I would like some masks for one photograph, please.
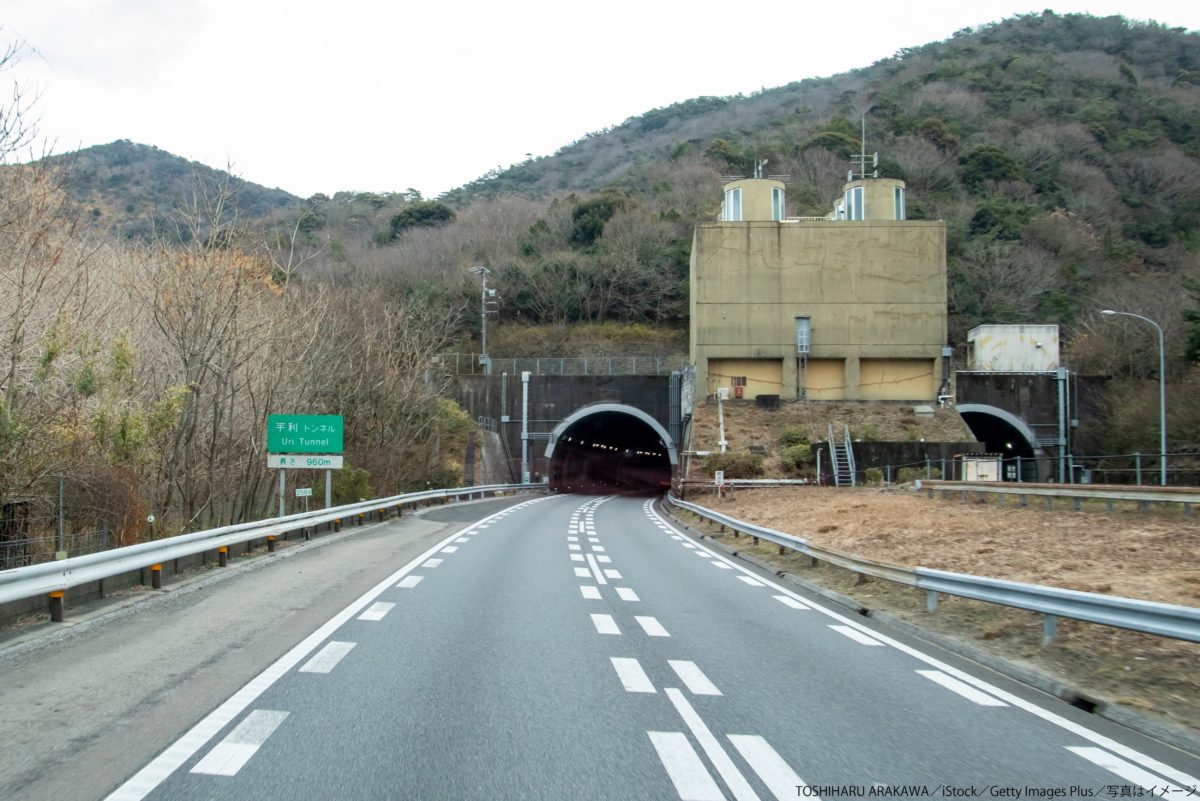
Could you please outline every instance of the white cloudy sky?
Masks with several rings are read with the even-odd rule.
[[[1060,13],[1120,14],[1200,30],[1200,4],[1191,0],[1039,0],[938,0],[763,3],[658,0],[458,2],[384,0],[0,0],[0,39],[24,41],[30,49],[7,74],[0,74],[0,103],[6,102],[12,80],[38,95],[39,130],[58,152],[126,138],[221,168],[228,164],[245,179],[302,195],[342,190],[399,191],[414,186],[429,198],[490,171],[551,152],[583,135],[660,106],[702,95],[731,95],[865,66],[901,49],[945,38],[959,29],[1049,7]]]

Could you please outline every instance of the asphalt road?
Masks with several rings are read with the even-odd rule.
[[[524,799],[1043,798],[1200,797],[1200,761],[786,586],[677,533],[646,499],[554,496],[532,498],[446,535],[422,540],[422,550],[339,610],[309,622],[317,627],[228,693],[185,732],[153,745],[156,755],[118,784],[97,788],[96,797],[125,801],[136,799]]]

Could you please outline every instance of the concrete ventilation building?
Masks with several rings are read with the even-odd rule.
[[[906,220],[904,181],[869,177],[849,181],[833,212],[822,218],[785,217],[785,186],[781,181],[755,177],[726,183],[720,220],[697,226],[691,255],[690,341],[698,394],[715,395],[720,388],[728,388],[730,397],[778,396],[783,399],[933,401],[945,391],[947,325],[945,223]]]

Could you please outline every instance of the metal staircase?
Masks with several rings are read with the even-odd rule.
[[[844,435],[841,442],[835,441],[832,424],[828,425],[828,441],[830,448],[831,467],[835,485],[839,487],[847,486],[852,487],[856,485],[855,468],[853,450],[848,426],[844,426]]]

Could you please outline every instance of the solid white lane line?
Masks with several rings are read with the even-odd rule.
[[[447,546],[443,548],[442,547],[441,552],[451,554],[456,553],[458,549],[458,546]]]
[[[643,629],[647,635],[658,637],[669,637],[670,635],[658,620],[652,616],[635,616],[635,619]]]
[[[593,575],[597,583],[601,585],[605,585],[608,583],[605,574],[608,571],[602,571],[598,564],[595,556],[587,553],[586,558]]]
[[[742,575],[737,577],[741,581],[746,584],[750,586],[765,586],[762,582],[749,576]]]
[[[584,567],[575,567],[574,572],[575,576],[579,578],[588,578],[592,577],[592,573],[588,568]]]
[[[598,587],[587,585],[581,585],[580,588],[581,594],[584,599],[593,600],[600,600],[602,596]]]
[[[721,745],[689,703],[680,689],[665,687],[664,691],[707,756],[738,801],[759,801],[758,797]]]
[[[932,670],[916,670],[917,673],[975,703],[982,706],[1001,707],[1007,707],[1007,704],[983,692],[940,671]]]
[[[794,609],[809,610],[809,606],[798,601],[786,595],[774,595],[774,599],[787,606]]]
[[[829,628],[863,645],[872,646],[880,646],[883,644],[859,630],[846,625],[830,625]]]
[[[435,568],[439,566],[443,563],[442,559],[433,558],[425,561],[422,565],[422,567],[427,568]]]
[[[622,579],[622,575],[618,570],[612,569],[606,569],[602,572],[604,572],[605,576],[610,579],[618,580]]]
[[[670,666],[684,683],[693,695],[721,696],[722,694],[719,690],[707,677],[694,662],[683,660],[667,660]]]
[[[584,562],[585,560],[583,553],[573,553],[569,555],[572,562]]]
[[[607,614],[591,614],[590,616],[598,634],[605,634],[620,635],[620,631],[613,617]]]
[[[568,547],[570,551],[581,551],[581,545],[577,543],[569,543]]]
[[[1068,750],[1117,775],[1129,782],[1139,786],[1159,797],[1175,797],[1175,793],[1185,792],[1182,788],[1171,785],[1160,778],[1099,748],[1093,747],[1067,747]]]
[[[651,731],[647,733],[681,801],[724,801],[725,797],[711,776],[685,735],[680,732],[661,732]]]
[[[235,776],[290,713],[285,711],[254,710],[201,760],[191,769],[190,773],[226,776]]]
[[[632,602],[638,602],[640,599],[636,592],[630,588],[620,587],[622,588],[615,588],[618,595],[623,601]]]
[[[808,787],[765,739],[756,735],[727,735],[730,741],[763,782],[778,801],[786,801],[800,797],[815,797],[804,791]]]
[[[380,621],[395,605],[394,603],[384,602],[377,602],[372,605],[358,617],[358,620],[369,621]]]
[[[407,589],[415,587],[423,580],[424,576],[410,575],[400,581],[396,586],[398,588],[402,588]]]
[[[895,639],[869,629],[857,621],[821,604],[811,604],[810,608],[850,628],[857,630],[894,649],[992,695],[1059,728],[1132,761],[1136,764],[1168,778],[1180,786],[1200,786],[1200,779],[1091,729],[996,686]],[[773,582],[769,582],[773,589],[802,601],[800,596],[788,588]],[[726,557],[714,554],[720,561],[716,565],[749,573],[749,570],[725,561]]]
[[[602,554],[596,556],[597,562],[602,563],[611,563],[611,557]]]
[[[610,660],[624,689],[628,692],[647,693],[653,693],[657,692],[651,681],[636,658],[625,658],[611,657]]]
[[[580,522],[577,527],[578,532],[582,534],[583,532],[584,534],[584,523]]]
[[[330,641],[326,646],[301,667],[298,672],[329,674],[345,655],[355,647],[356,643],[348,642]]]

